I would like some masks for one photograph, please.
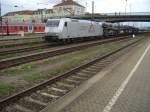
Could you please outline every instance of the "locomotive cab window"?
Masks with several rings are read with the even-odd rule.
[[[47,21],[46,26],[51,27],[58,27],[60,22],[59,20],[50,20],[52,21]]]

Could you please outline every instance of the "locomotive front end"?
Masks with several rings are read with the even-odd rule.
[[[46,24],[45,31],[45,39],[47,40],[51,40],[59,38],[59,35],[61,31],[60,26],[59,28],[60,20],[58,19],[49,19]]]

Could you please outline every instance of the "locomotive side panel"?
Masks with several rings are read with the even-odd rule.
[[[103,34],[103,32],[101,31],[103,31],[99,24],[92,22],[81,22],[83,21],[78,22],[74,22],[70,21],[72,22],[68,22],[68,38],[75,38],[86,37],[84,38],[88,37],[97,36],[102,36]]]

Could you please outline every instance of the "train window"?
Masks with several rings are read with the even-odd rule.
[[[27,28],[25,25],[24,30],[28,30],[28,26]]]
[[[34,30],[37,30],[37,27],[34,26]]]
[[[10,30],[13,30],[15,28],[12,26],[10,26]]]
[[[39,26],[39,30],[41,30],[41,26]]]
[[[2,26],[0,26],[0,30],[2,30]]]
[[[51,27],[58,27],[60,22],[59,20],[51,20],[47,21],[47,22],[46,26]]]
[[[6,26],[3,26],[3,30],[6,30]]]
[[[19,29],[22,30],[23,30],[23,26],[20,26]]]
[[[41,27],[43,28],[44,31],[45,29],[45,27]]]
[[[18,30],[18,27],[16,26],[15,25],[14,30]]]

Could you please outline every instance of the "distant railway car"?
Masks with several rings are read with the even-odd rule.
[[[33,29],[33,32],[38,33],[44,33],[45,29],[45,24],[34,24],[32,25]]]
[[[19,24],[20,23],[14,24],[6,24],[4,23],[0,25],[0,33],[1,35],[10,34],[18,34],[19,32],[30,33],[34,33],[32,32],[37,33],[44,33],[45,28],[45,24],[33,24],[23,23],[25,24],[21,23]]]
[[[58,40],[57,39],[61,40],[72,39],[80,38],[93,37],[102,36],[103,34],[102,24],[101,26],[98,22],[94,22],[86,20],[79,20],[67,18],[63,18],[61,19],[48,19],[45,29],[45,36],[46,40],[52,40],[50,39]]]

